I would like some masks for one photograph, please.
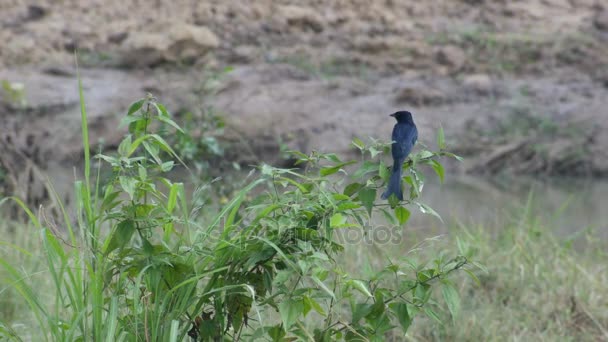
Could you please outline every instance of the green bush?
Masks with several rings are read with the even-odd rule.
[[[40,335],[35,338],[57,341],[180,341],[190,338],[197,341],[226,340],[368,340],[381,341],[398,326],[405,333],[418,313],[440,320],[430,304],[431,293],[438,285],[452,317],[458,314],[459,295],[447,275],[456,270],[465,270],[474,278],[467,253],[420,262],[412,258],[392,261],[369,277],[358,278],[350,274],[341,263],[339,257],[344,248],[344,232],[352,230],[366,233],[382,217],[397,228],[407,224],[411,206],[437,216],[432,209],[417,200],[425,182],[419,166],[430,166],[443,180],[444,170],[438,159],[443,156],[456,157],[444,150],[443,132],[438,135],[439,152],[421,150],[406,161],[404,181],[410,188],[408,199],[400,203],[393,198],[387,203],[377,203],[377,194],[389,178],[389,169],[380,158],[390,150],[390,143],[353,141],[353,146],[361,151],[361,159],[345,161],[334,154],[292,152],[302,169],[284,169],[263,165],[250,173],[249,181],[218,213],[199,218],[200,208],[182,183],[170,181],[166,176],[181,160],[164,138],[153,132],[156,127],[171,126],[176,132],[182,132],[164,106],[149,96],[131,105],[123,121],[129,132],[118,147],[117,155],[97,155],[113,169],[110,178],[91,177],[86,110],[81,90],[82,131],[85,156],[84,179],[75,183],[77,227],[73,227],[68,212],[63,210],[66,234],[59,234],[51,223],[39,219],[18,198],[5,198],[0,204],[11,199],[21,205],[40,232],[45,260],[53,282],[50,289],[41,292],[29,274],[7,260],[0,259],[11,284],[27,303],[38,322]],[[0,332],[10,339],[20,340],[7,321],[1,323]],[[54,291],[54,302],[46,303],[41,294]],[[205,187],[192,191],[194,197],[205,191]]]

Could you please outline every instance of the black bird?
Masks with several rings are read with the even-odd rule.
[[[382,199],[388,199],[393,193],[398,200],[403,200],[403,196],[401,184],[401,179],[402,167],[405,160],[410,153],[418,138],[418,132],[411,113],[407,111],[399,111],[390,115],[397,120],[392,132],[392,146],[391,146],[393,161],[393,166],[387,189],[382,195]]]

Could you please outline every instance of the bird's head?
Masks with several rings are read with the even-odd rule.
[[[397,121],[401,123],[401,122],[408,123],[413,123],[413,121],[412,114],[408,111],[399,111],[389,115],[393,117],[394,117]]]

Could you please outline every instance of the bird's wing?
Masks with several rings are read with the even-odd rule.
[[[400,150],[397,154],[400,157],[405,158],[410,152],[414,144],[417,139],[417,130],[415,126],[399,124],[395,126],[392,137],[392,138],[397,144]]]

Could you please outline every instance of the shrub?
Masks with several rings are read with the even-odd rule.
[[[444,170],[438,159],[443,156],[456,157],[444,150],[443,133],[439,134],[439,152],[421,150],[406,161],[404,182],[410,187],[408,199],[400,203],[393,198],[387,203],[377,203],[377,191],[385,186],[390,171],[381,158],[391,148],[389,143],[374,141],[367,144],[356,138],[352,145],[361,151],[361,160],[343,160],[335,154],[291,152],[303,169],[285,169],[262,165],[250,173],[248,183],[214,215],[199,217],[196,196],[206,190],[204,186],[193,191],[182,183],[170,181],[166,174],[182,162],[164,138],[154,132],[155,127],[170,126],[176,131],[181,131],[164,106],[149,96],[131,105],[123,121],[129,132],[119,146],[116,156],[100,154],[96,157],[111,167],[111,176],[102,182],[99,174],[92,180],[89,150],[86,112],[81,92],[83,140],[85,155],[84,179],[75,183],[77,226],[73,228],[67,210],[63,210],[66,234],[59,234],[52,224],[38,218],[18,198],[9,198],[19,203],[39,230],[48,271],[53,281],[54,303],[46,303],[35,283],[27,274],[4,259],[0,260],[13,285],[35,314],[43,339],[58,341],[179,341],[191,338],[198,341],[268,339],[275,341],[299,339],[320,341],[341,340],[383,340],[387,333],[398,327],[405,333],[419,312],[439,320],[429,302],[432,290],[439,285],[451,315],[458,313],[458,294],[448,277],[454,270],[468,270],[473,266],[464,255],[449,257],[442,255],[427,262],[417,262],[413,258],[396,261],[376,270],[372,276],[360,278],[349,273],[338,258],[344,247],[344,232],[351,230],[363,232],[381,217],[399,228],[407,223],[411,206],[438,216],[432,209],[418,201],[425,180],[418,167],[429,166],[443,179]],[[5,321],[1,332],[11,338],[19,339]]]

